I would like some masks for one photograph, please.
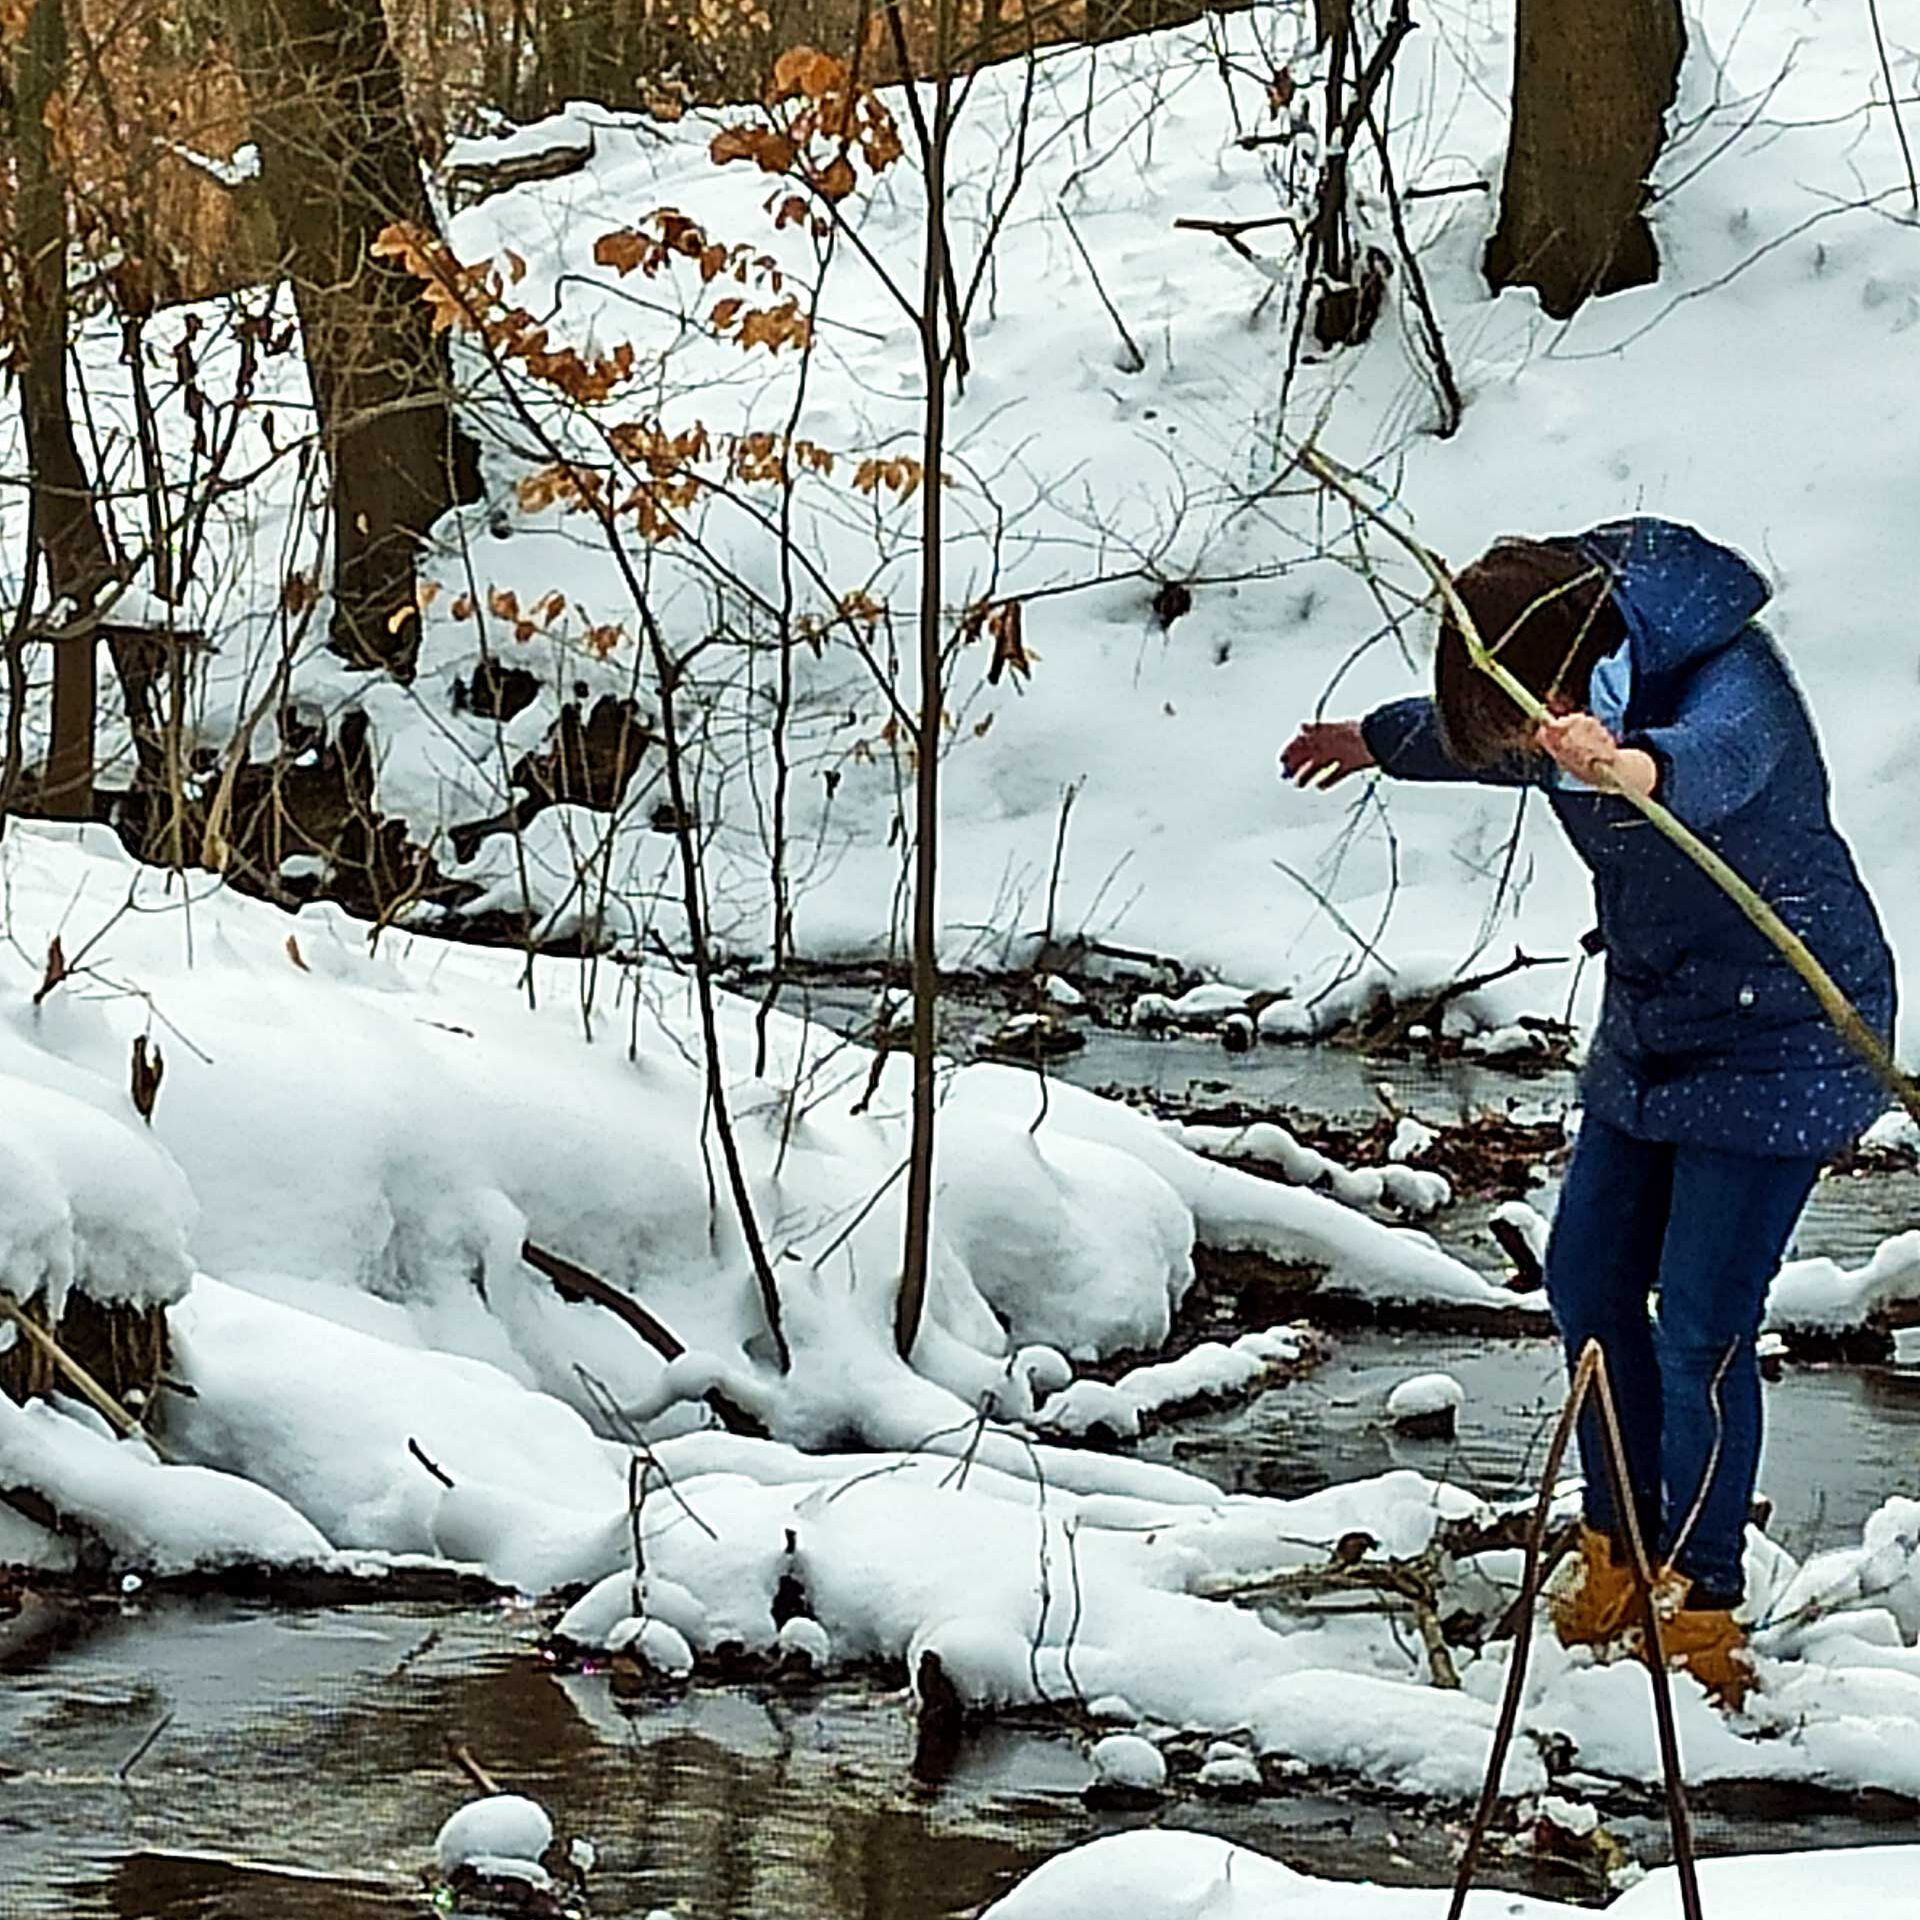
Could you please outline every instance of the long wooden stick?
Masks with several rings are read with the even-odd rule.
[[[1560,1469],[1593,1377],[1598,1349],[1589,1345],[1576,1367],[1561,1417],[1550,1440],[1526,1540],[1516,1632],[1486,1774],[1456,1874],[1447,1920],[1461,1920],[1499,1795],[1504,1766],[1521,1710],[1533,1631],[1532,1604],[1538,1589],[1542,1550]]]
[[[1655,1578],[1633,1503],[1623,1438],[1604,1354],[1598,1341],[1588,1340],[1575,1367],[1563,1411],[1550,1442],[1528,1531],[1514,1644],[1485,1778],[1456,1875],[1447,1920],[1461,1920],[1500,1792],[1501,1779],[1520,1716],[1533,1629],[1532,1608],[1538,1589],[1543,1545],[1561,1463],[1589,1395],[1597,1401],[1607,1469],[1630,1548],[1654,1698],[1655,1717],[1683,1920],[1703,1920],[1691,1824],[1654,1592]]]
[[[1803,940],[1738,872],[1660,802],[1611,781],[1601,788],[1626,800],[1715,882],[1806,982],[1833,1026],[1863,1059],[1908,1114],[1920,1122],[1920,1083],[1900,1068],[1889,1051]],[[1362,478],[1310,445],[1298,449],[1298,463],[1414,557],[1447,605],[1475,667],[1487,674],[1530,719],[1540,723],[1552,717],[1542,701],[1507,669],[1485,643],[1442,562],[1430,550],[1360,493]]]
[[[1638,1519],[1617,1408],[1603,1351],[1597,1341],[1588,1340],[1582,1359],[1591,1358],[1605,1457],[1615,1505],[1628,1541],[1652,1684],[1656,1727],[1683,1920],[1703,1920],[1691,1825],[1655,1590],[1656,1577]]]

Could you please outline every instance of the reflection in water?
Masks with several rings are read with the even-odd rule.
[[[600,1676],[557,1677],[533,1655],[527,1616],[271,1615],[231,1606],[172,1606],[103,1619],[51,1666],[20,1671],[0,1692],[0,1760],[23,1771],[0,1788],[0,1868],[6,1914],[150,1920],[346,1920],[431,1909],[417,1890],[438,1826],[469,1791],[444,1756],[449,1738],[463,1740],[507,1785],[548,1805],[561,1835],[594,1842],[593,1913],[614,1920],[673,1905],[687,1915],[818,1916],[902,1920],[954,1913],[990,1897],[1027,1864],[1090,1830],[1076,1795],[1086,1770],[1070,1741],[999,1733],[970,1744],[960,1773],[938,1796],[920,1796],[907,1778],[912,1734],[898,1701],[855,1684],[782,1701],[725,1690],[623,1714]],[[125,1784],[115,1772],[166,1713],[175,1717]]]
[[[556,1677],[532,1654],[525,1620],[382,1615],[270,1617],[234,1608],[171,1606],[103,1623],[53,1668],[19,1674],[0,1695],[0,1759],[28,1769],[4,1787],[4,1914],[80,1920],[356,1920],[431,1913],[419,1876],[440,1823],[467,1792],[442,1753],[449,1734],[465,1738],[506,1786],[542,1800],[563,1839],[590,1838],[599,1856],[590,1884],[595,1920],[636,1920],[661,1906],[698,1920],[935,1920],[976,1910],[1045,1856],[1147,1816],[1091,1815],[1078,1798],[1088,1770],[1075,1742],[1061,1734],[988,1727],[966,1741],[952,1777],[935,1793],[910,1783],[911,1731],[896,1698],[852,1682],[783,1699],[724,1689],[622,1713],[601,1676]],[[1446,1825],[1307,1793],[1278,1803],[1172,1805],[1163,1818],[1269,1848],[1314,1871],[1428,1884],[1445,1873],[1455,1837]],[[127,1785],[113,1777],[157,1710],[177,1716]]]
[[[1188,1468],[1231,1490],[1296,1498],[1328,1483],[1408,1467],[1497,1498],[1530,1492],[1563,1401],[1565,1382],[1557,1347],[1548,1340],[1510,1341],[1371,1331],[1343,1335],[1332,1359],[1308,1379],[1227,1413],[1184,1421],[1144,1444],[1142,1454]],[[1814,1548],[1858,1543],[1860,1524],[1891,1494],[1920,1492],[1920,1371],[1897,1367],[1794,1366],[1766,1389],[1767,1437],[1759,1490],[1774,1504],[1773,1535],[1801,1556]],[[1454,1441],[1409,1441],[1389,1431],[1383,1416],[1386,1394],[1410,1373],[1438,1369],[1455,1375],[1467,1393]]]

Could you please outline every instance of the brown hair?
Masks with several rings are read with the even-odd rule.
[[[1592,667],[1625,640],[1625,623],[1610,597],[1607,570],[1569,545],[1522,539],[1502,540],[1455,576],[1454,585],[1484,644],[1515,677],[1542,699],[1559,692],[1576,705],[1585,703]],[[1493,678],[1475,666],[1450,608],[1443,616],[1435,667],[1435,703],[1445,750],[1458,765],[1481,770],[1523,749],[1525,718]]]

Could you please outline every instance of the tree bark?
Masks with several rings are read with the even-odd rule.
[[[434,337],[417,285],[401,267],[371,258],[372,243],[391,222],[433,225],[381,0],[228,0],[233,43],[247,89],[266,191],[299,311],[312,390],[332,481],[334,646],[357,664],[410,676],[417,647],[415,562],[424,536],[441,513],[478,495],[477,455],[454,418],[447,343]]]
[[[22,326],[21,397],[38,541],[53,594],[84,610],[113,572],[112,557],[96,511],[90,481],[78,449],[67,388],[69,215],[64,181],[47,115],[65,83],[68,53],[64,0],[36,0],[13,56],[14,155],[16,168],[15,239]],[[90,819],[94,770],[96,641],[92,636],[59,643],[54,652],[52,726],[38,809],[53,818]]]
[[[1511,130],[1498,223],[1484,266],[1492,287],[1532,286],[1549,315],[1565,319],[1590,297],[1650,283],[1658,276],[1658,256],[1645,212],[1646,182],[1665,136],[1665,115],[1675,96],[1686,36],[1679,0],[1518,0]]]
[[[952,0],[936,0],[933,110],[929,127],[916,118],[926,190],[922,295],[918,317],[923,375],[920,604],[917,618],[919,710],[916,723],[914,878],[912,933],[912,1097],[903,1255],[894,1326],[897,1353],[909,1363],[922,1324],[932,1265],[937,1107],[936,1056],[939,995],[938,942],[939,779],[945,692],[943,520],[947,376],[963,350],[958,301],[951,298],[952,276],[945,208],[947,154],[953,114],[951,76]],[[905,50],[898,0],[890,0],[889,17],[904,64]]]

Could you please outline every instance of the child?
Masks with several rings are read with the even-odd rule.
[[[1370,765],[1398,778],[1540,784],[1594,881],[1597,926],[1583,944],[1606,957],[1605,996],[1582,1076],[1583,1116],[1549,1244],[1545,1285],[1571,1363],[1590,1338],[1601,1342],[1619,1409],[1638,1524],[1678,1606],[1664,1634],[1670,1649],[1729,1705],[1744,1697],[1743,1547],[1762,1438],[1756,1341],[1768,1288],[1823,1161],[1855,1138],[1883,1105],[1878,1079],[1834,1031],[1808,987],[1719,887],[1607,785],[1656,797],[1730,863],[1806,941],[1876,1033],[1891,1032],[1893,964],[1873,906],[1829,813],[1828,777],[1807,709],[1774,642],[1754,620],[1770,590],[1745,559],[1680,524],[1636,518],[1565,539],[1500,541],[1454,583],[1484,641],[1555,716],[1536,728],[1470,657],[1450,617],[1441,624],[1434,697],[1399,700],[1355,721],[1304,725],[1281,756],[1290,779],[1327,785]],[[1581,1421],[1585,1521],[1577,1558],[1550,1582],[1551,1611],[1563,1641],[1608,1646],[1636,1619],[1630,1574],[1595,1417]]]

